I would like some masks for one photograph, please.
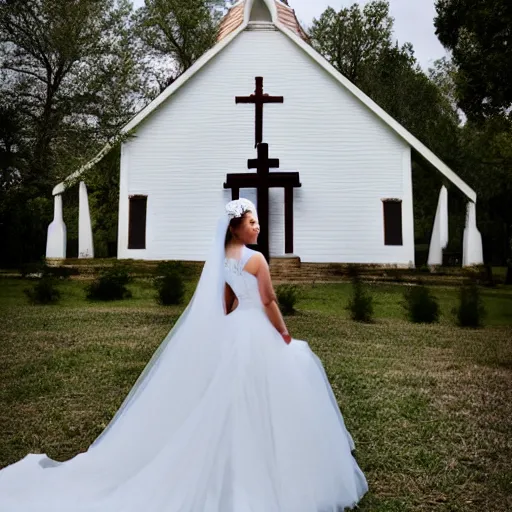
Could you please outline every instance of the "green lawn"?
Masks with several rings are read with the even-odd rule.
[[[376,304],[376,323],[367,326],[351,323],[344,308],[350,291],[349,284],[303,286],[298,315],[286,319],[291,332],[297,338],[306,339],[324,363],[349,428],[356,442],[356,455],[371,487],[359,510],[375,512],[421,511],[463,511],[498,512],[512,510],[512,291],[504,288],[482,290],[488,313],[484,330],[468,330],[455,327],[450,312],[457,301],[457,289],[435,287],[443,312],[439,325],[425,326],[407,323],[401,305],[404,285],[372,285]],[[84,298],[83,281],[66,281],[61,284],[63,299],[58,306],[28,306],[22,291],[30,282],[18,279],[0,279],[0,466],[16,461],[28,452],[43,451],[62,461],[87,448],[108,422],[151,355],[183,308],[166,308],[155,304],[150,283],[139,281],[132,285],[133,299],[107,304],[89,303]]]

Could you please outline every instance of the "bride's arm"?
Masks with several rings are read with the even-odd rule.
[[[246,270],[256,275],[261,299],[264,306],[267,316],[278,332],[282,335],[284,340],[289,344],[291,340],[287,328],[277,303],[277,298],[272,283],[268,264],[263,255],[259,254],[252,257],[246,268]]]

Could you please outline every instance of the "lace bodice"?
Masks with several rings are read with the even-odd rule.
[[[240,308],[249,308],[253,307],[262,308],[262,304],[259,291],[257,278],[243,269],[251,257],[256,251],[243,246],[240,258],[225,258],[225,280],[233,290],[238,299]]]

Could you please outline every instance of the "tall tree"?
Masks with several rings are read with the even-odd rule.
[[[22,151],[23,146],[22,131],[22,121],[16,110],[12,105],[0,104],[0,204],[5,204],[5,197],[20,181],[20,177],[19,168],[23,166],[23,161],[24,155]]]
[[[331,7],[327,8],[318,19],[314,19],[310,34],[313,47],[327,59],[345,76],[354,83],[358,83],[367,72],[366,68],[373,66],[383,52],[393,46],[392,39],[393,20],[389,15],[389,4],[384,1],[374,1],[368,3],[362,8],[356,3],[337,12]]]
[[[2,133],[3,155],[12,163],[2,167],[2,178],[15,176],[15,184],[5,189],[0,214],[0,238],[8,241],[9,255],[4,251],[0,256],[5,263],[37,258],[43,254],[46,229],[52,213],[51,189],[54,185],[81,165],[139,109],[146,96],[139,63],[135,60],[133,32],[131,28],[132,7],[129,0],[2,0],[0,7],[0,105],[10,107],[1,114],[11,120],[9,134]]]
[[[461,130],[461,139],[463,151],[463,177],[472,183],[478,195],[479,213],[479,225],[484,237],[487,259],[490,263],[495,262],[501,264],[503,255],[507,258],[508,269],[506,279],[507,284],[512,284],[512,122],[508,117],[496,115],[477,122],[470,119]]]
[[[436,32],[442,44],[452,52],[453,60],[459,71],[456,82],[458,103],[468,117],[479,118],[495,114],[510,115],[512,104],[512,3],[508,0],[475,0],[471,1],[451,0],[437,0],[436,5],[437,16],[435,20]]]
[[[436,32],[442,44],[453,53],[454,70],[455,99],[469,120],[462,132],[466,161],[466,172],[473,174],[480,199],[486,207],[488,217],[493,224],[489,229],[491,235],[503,225],[506,236],[501,237],[505,242],[508,259],[507,283],[512,284],[512,167],[510,148],[512,144],[512,3],[508,0],[475,0],[471,2],[462,2],[458,0],[438,0],[436,4],[437,16],[435,20]]]
[[[204,53],[215,44],[220,17],[224,11],[225,0],[190,0],[186,2],[179,0],[145,0],[145,5],[136,11],[135,20],[138,36],[142,44],[142,49],[159,92],[172,83],[178,76],[189,68]]]
[[[458,119],[456,111],[440,92],[436,84],[429,79],[417,64],[411,44],[407,43],[400,47],[393,39],[393,20],[389,14],[389,5],[387,1],[375,0],[361,7],[358,3],[337,12],[329,7],[318,20],[314,20],[310,34],[313,46],[343,74],[399,122],[442,157],[450,158],[453,153],[453,147]]]
[[[26,177],[40,184],[48,185],[64,175],[101,142],[112,135],[133,112],[138,100],[143,93],[136,62],[132,58],[130,31],[131,4],[126,0],[11,0],[0,3],[0,65],[2,76],[1,94],[16,106],[25,119],[25,138],[32,148]]]

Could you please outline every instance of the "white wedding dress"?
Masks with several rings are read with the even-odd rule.
[[[229,315],[214,313],[200,295],[209,298],[205,285],[208,263],[192,304],[159,350],[110,425],[87,451],[63,463],[56,462],[43,455],[32,454],[0,471],[0,512],[338,512],[355,505],[367,489],[366,480],[351,453],[353,445],[320,362],[304,341],[294,340],[287,345],[266,316],[261,302],[256,278],[243,269],[253,251],[245,247],[239,260],[223,259],[223,279],[214,279],[218,257],[209,270],[211,292],[213,282],[228,282],[240,301],[237,309]]]

